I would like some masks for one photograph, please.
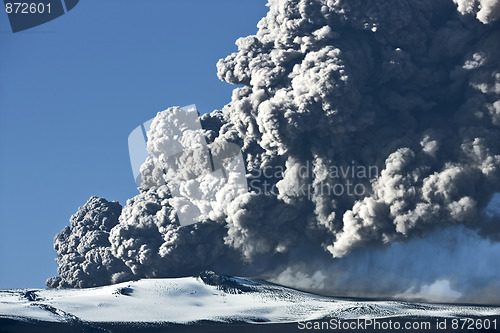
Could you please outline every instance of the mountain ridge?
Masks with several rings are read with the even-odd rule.
[[[366,301],[316,295],[259,280],[225,275],[207,271],[195,277],[160,279],[144,279],[120,283],[115,285],[82,289],[30,289],[0,290],[0,318],[7,319],[70,323],[137,323],[146,324],[157,323],[190,324],[209,321],[223,323],[267,323],[271,324],[318,320],[325,318],[336,318],[341,320],[395,318],[424,318],[500,316],[500,307],[494,306],[436,304],[402,301]]]

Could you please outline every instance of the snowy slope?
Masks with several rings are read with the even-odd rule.
[[[0,293],[0,318],[36,319],[46,321],[127,322],[156,322],[187,323],[205,320],[226,322],[233,321],[284,323],[332,317],[341,319],[415,316],[436,317],[459,316],[481,316],[500,315],[500,307],[437,305],[392,301],[349,301],[314,295],[275,285],[244,279],[220,276],[203,276],[171,279],[147,279],[97,288],[81,289],[3,290]]]

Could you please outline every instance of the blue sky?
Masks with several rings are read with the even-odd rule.
[[[257,30],[256,23],[267,13],[266,0],[161,1],[82,0],[73,10],[61,17],[38,27],[12,34],[5,11],[0,16],[0,154],[0,288],[44,287],[45,279],[57,275],[56,254],[52,247],[53,238],[69,221],[69,217],[94,194],[123,204],[137,193],[130,165],[127,144],[128,134],[138,125],[170,106],[196,104],[202,113],[218,109],[229,102],[234,86],[218,81],[215,62],[237,50],[234,42],[239,37],[254,34]]]

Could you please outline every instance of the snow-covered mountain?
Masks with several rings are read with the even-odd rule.
[[[465,317],[496,316],[500,315],[500,307],[467,306],[415,303],[396,301],[367,301],[349,300],[319,296],[256,280],[218,275],[212,272],[206,272],[197,277],[162,279],[145,279],[101,287],[84,289],[0,290],[0,318],[61,322],[154,323],[191,323],[203,321],[225,322],[272,323],[283,323],[315,320],[325,318],[352,319],[360,318],[435,317]]]

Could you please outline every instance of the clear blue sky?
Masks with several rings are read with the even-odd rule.
[[[0,13],[0,247],[0,289],[44,287],[45,279],[57,275],[56,254],[52,247],[54,236],[69,223],[69,217],[94,194],[123,204],[137,193],[129,161],[127,142],[128,134],[138,125],[170,106],[196,104],[201,112],[209,112],[229,103],[233,86],[219,81],[216,75],[216,61],[237,50],[234,42],[239,37],[254,34],[257,30],[256,23],[267,13],[266,0],[190,0],[178,1],[154,0],[148,1],[82,0],[73,10],[61,17],[38,27],[12,34],[5,12]]]

